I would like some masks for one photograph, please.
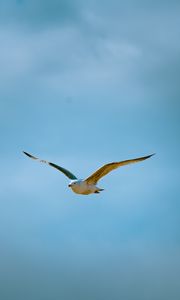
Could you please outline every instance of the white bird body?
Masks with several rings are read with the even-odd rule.
[[[79,179],[72,173],[68,170],[64,168],[53,163],[49,162],[45,160],[40,160],[36,157],[35,157],[28,153],[23,151],[24,154],[33,159],[49,165],[59,170],[71,180],[68,186],[69,187],[71,188],[73,192],[78,193],[76,194],[86,195],[94,193],[100,193],[98,192],[105,190],[96,186],[97,183],[102,177],[106,175],[113,170],[119,167],[133,163],[139,162],[147,159],[151,157],[153,154],[146,156],[128,160],[118,162],[114,162],[106,164],[100,168],[92,174],[87,178],[83,180],[84,179]]]
[[[93,184],[89,184],[84,180],[72,180],[69,184],[68,186],[72,188],[70,189],[74,190],[72,191],[78,194],[86,195],[94,193],[98,193],[104,189],[101,189],[97,187],[97,186]]]

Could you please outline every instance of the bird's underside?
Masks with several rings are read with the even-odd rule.
[[[71,180],[68,186],[76,193],[79,194],[86,195],[94,193],[98,193],[104,189],[102,189],[97,187],[96,185],[99,180],[113,170],[126,165],[142,161],[147,159],[151,157],[153,154],[146,156],[128,160],[118,162],[114,162],[106,164],[100,168],[84,180],[79,179],[72,173],[68,170],[64,168],[53,163],[49,162],[45,160],[41,160],[38,158],[28,153],[23,151],[23,153],[32,159],[36,160],[43,163],[50,165],[50,166],[55,168],[61,172]]]

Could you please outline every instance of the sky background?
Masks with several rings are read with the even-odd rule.
[[[180,299],[180,222],[179,159],[180,143],[179,139],[180,91],[180,1],[140,1],[48,0],[0,0],[0,134],[1,138],[0,179],[0,298],[4,300],[82,300],[120,300],[176,300]],[[150,154],[156,152],[155,156],[144,162],[118,169],[103,179],[98,185],[106,190],[98,195],[83,196],[74,194],[67,186],[68,182],[67,178],[56,170],[32,161],[22,154],[22,150],[51,161],[69,169],[80,178],[86,177],[103,164]]]

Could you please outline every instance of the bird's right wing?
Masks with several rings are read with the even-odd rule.
[[[23,153],[32,159],[37,160],[40,162],[47,164],[55,168],[60,171],[66,176],[70,179],[77,179],[77,177],[69,171],[68,170],[57,165],[53,163],[49,162],[45,160],[40,160],[40,159],[35,157],[28,153],[23,151]]]
[[[139,162],[145,160],[149,158],[155,154],[151,154],[153,155],[150,155],[138,158],[128,160],[117,162],[113,162],[105,165],[100,168],[95,172],[87,178],[84,180],[89,184],[96,184],[100,178],[101,178],[106,175],[113,170],[119,167],[133,163]]]

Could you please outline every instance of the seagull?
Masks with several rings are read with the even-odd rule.
[[[85,195],[95,193],[97,194],[104,190],[104,189],[97,187],[97,182],[103,177],[113,170],[126,165],[142,161],[147,159],[154,155],[155,153],[150,155],[133,159],[126,160],[118,162],[114,162],[110,163],[104,165],[96,171],[91,175],[85,179],[79,179],[72,173],[68,170],[60,166],[45,160],[42,160],[24,151],[23,152],[24,154],[34,160],[36,160],[42,163],[48,164],[50,166],[55,168],[61,172],[70,179],[70,181],[68,185],[72,190],[74,192],[78,194]]]

